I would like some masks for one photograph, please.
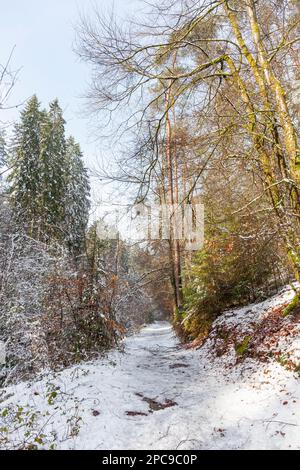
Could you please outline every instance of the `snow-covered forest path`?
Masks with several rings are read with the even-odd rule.
[[[86,381],[82,382],[78,392],[84,387],[91,399],[95,398],[99,408],[100,415],[88,417],[88,432],[81,431],[74,447],[113,449],[183,449],[270,448],[298,446],[299,402],[299,382],[287,371],[277,364],[270,366],[244,365],[241,370],[227,371],[225,364],[214,363],[205,348],[201,350],[187,350],[181,347],[171,325],[165,322],[157,322],[145,328],[138,334],[127,339],[124,353],[114,352],[109,366],[92,367],[93,376],[87,376]]]
[[[236,359],[234,349],[221,357],[215,356],[213,343],[209,339],[201,349],[186,349],[181,346],[170,324],[166,322],[155,322],[124,341],[124,351],[112,351],[104,358],[80,364],[54,374],[47,372],[40,381],[20,383],[5,390],[7,398],[2,399],[1,408],[8,406],[22,406],[24,411],[31,410],[39,417],[36,429],[41,429],[43,437],[41,448],[50,448],[51,440],[58,449],[233,449],[261,449],[300,448],[299,428],[300,422],[300,391],[299,376],[287,370],[276,361],[259,362],[249,358],[235,365]],[[222,321],[234,328],[232,321],[241,317],[251,321],[251,315],[258,316],[271,306],[284,301],[279,297],[267,302],[236,310],[234,318],[230,312]],[[10,441],[16,446],[23,440],[20,431],[11,435]],[[297,336],[290,345],[297,347]],[[24,435],[26,426],[20,430]]]
[[[222,449],[300,447],[300,441],[297,437],[300,422],[299,403],[299,381],[277,364],[267,365],[250,362],[231,371],[226,368],[227,356],[222,363],[214,362],[205,346],[199,350],[184,349],[180,344],[170,324],[166,322],[156,322],[126,340],[124,354],[116,351],[110,357],[110,362],[101,366],[93,364],[90,374],[74,387],[80,397],[85,389],[94,412],[86,408],[87,416],[83,419],[89,424],[83,427],[73,445],[78,448],[113,449]],[[98,409],[100,415],[93,416]]]
[[[195,364],[191,360],[191,353],[181,348],[170,324],[166,322],[157,322],[145,328],[138,334],[127,339],[124,354],[114,353],[114,358],[111,362],[111,369],[99,370],[99,405],[106,417],[96,420],[90,434],[84,439],[86,447],[90,447],[92,435],[99,439],[99,425],[102,429],[101,434],[101,442],[95,440],[95,448],[115,449],[126,448],[163,448],[200,447],[197,437],[190,427],[193,422],[193,407],[198,401],[200,391],[197,385],[197,393],[193,385],[195,378]],[[202,381],[197,373],[197,383]]]

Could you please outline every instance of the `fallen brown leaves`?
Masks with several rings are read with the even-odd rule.
[[[209,337],[212,342],[212,348],[214,353],[217,357],[221,357],[234,348],[236,352],[236,363],[242,362],[245,358],[250,357],[266,363],[272,357],[288,369],[296,371],[300,371],[300,366],[293,361],[285,351],[281,351],[280,342],[283,338],[288,338],[293,336],[299,334],[300,312],[296,311],[286,317],[282,316],[287,303],[268,309],[261,318],[256,321],[255,320],[245,325],[242,321],[234,326],[230,326],[223,323],[216,326],[211,332]],[[188,347],[196,347],[196,341],[188,345]]]

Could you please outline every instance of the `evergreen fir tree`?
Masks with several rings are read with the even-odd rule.
[[[40,149],[41,119],[40,105],[35,94],[28,102],[21,114],[20,123],[15,126],[14,133],[11,158],[9,163],[12,167],[12,171],[9,177],[11,184],[11,190],[12,198],[16,220],[24,226],[29,232],[31,236],[36,236],[39,229],[40,210],[39,203],[39,197],[41,182]]]
[[[65,122],[62,111],[59,105],[58,100],[54,100],[50,105],[49,112],[43,115],[41,130],[41,170],[43,185],[41,196],[42,205],[44,213],[43,218],[43,225],[46,241],[53,239],[62,240],[64,237],[63,220],[64,214],[64,205],[66,185],[66,152],[65,129]]]
[[[16,219],[31,236],[47,243],[55,241],[66,244],[72,253],[78,253],[83,247],[88,218],[89,204],[89,184],[87,172],[84,166],[80,147],[71,136],[66,142],[65,135],[65,121],[57,99],[50,103],[49,111],[41,111],[38,99],[34,95],[29,101],[21,115],[20,123],[15,126],[11,157],[9,162],[13,169],[10,175],[11,191]]]
[[[69,247],[73,252],[78,253],[83,247],[88,219],[88,215],[90,204],[89,200],[90,190],[88,175],[83,162],[82,153],[79,144],[75,142],[74,137],[69,137],[66,146],[67,168],[67,179],[65,205],[65,225],[67,228],[67,236],[66,240]]]
[[[2,172],[3,172],[6,161],[7,155],[6,144],[4,131],[0,129],[0,192],[2,191],[3,179]]]
[[[5,135],[3,130],[0,130],[0,170],[4,165],[6,158],[6,146]]]

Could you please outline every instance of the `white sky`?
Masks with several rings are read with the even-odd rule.
[[[80,144],[84,153],[87,166],[93,167],[102,149],[101,142],[95,140],[95,135],[90,131],[91,126],[83,112],[84,102],[82,97],[88,86],[90,69],[84,64],[80,63],[72,48],[75,37],[74,27],[78,21],[80,12],[90,12],[95,3],[104,11],[109,11],[113,8],[115,12],[122,17],[133,12],[138,5],[140,0],[66,0],[0,0],[0,63],[5,63],[14,45],[13,66],[17,68],[22,67],[18,80],[10,100],[11,105],[22,102],[35,93],[45,107],[50,101],[57,97],[64,111],[64,115],[67,122],[67,132],[73,135]],[[0,119],[4,121],[17,119],[20,111],[14,110],[2,112]],[[104,190],[93,181],[93,196]]]

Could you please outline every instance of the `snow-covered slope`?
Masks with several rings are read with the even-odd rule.
[[[3,448],[24,447],[83,449],[261,449],[300,448],[300,385],[297,363],[299,359],[300,332],[296,317],[282,320],[281,308],[293,295],[291,291],[286,291],[262,303],[227,312],[216,321],[209,338],[200,349],[181,347],[169,323],[158,322],[146,327],[138,334],[126,339],[124,352],[114,351],[107,358],[73,367],[55,375],[48,374],[38,382],[19,384],[2,391],[2,423],[1,435]]]

